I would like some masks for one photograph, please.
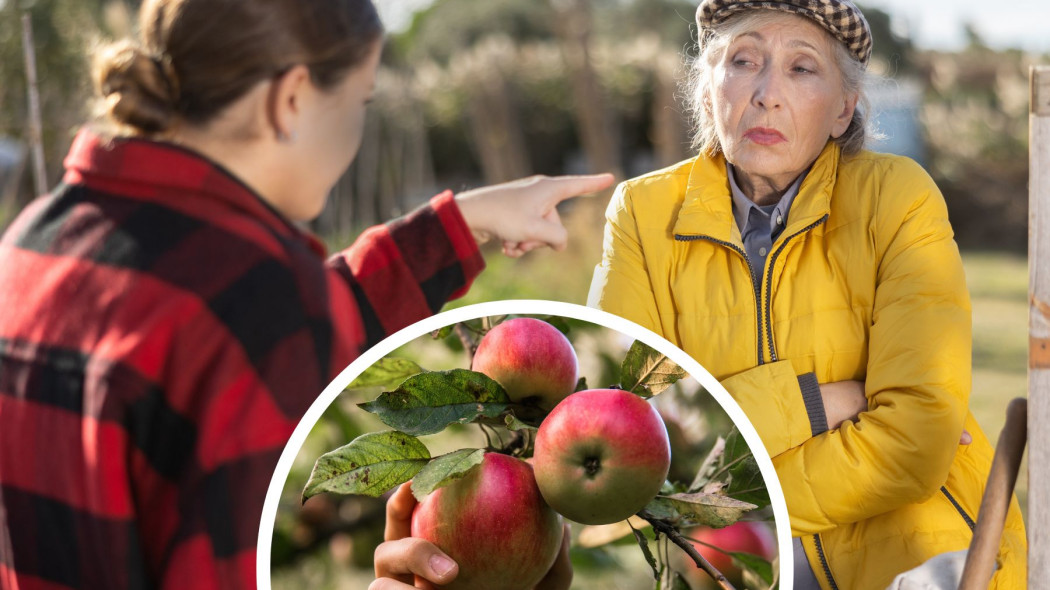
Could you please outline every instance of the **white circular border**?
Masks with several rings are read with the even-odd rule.
[[[379,360],[412,340],[455,323],[487,316],[512,315],[547,315],[568,317],[594,323],[625,334],[650,346],[669,357],[699,382],[721,405],[737,427],[752,451],[768,490],[775,519],[780,564],[779,581],[781,590],[793,590],[793,564],[789,517],[782,489],[771,460],[757,432],[740,407],[719,382],[701,365],[666,339],[630,321],[600,310],[569,303],[540,300],[504,300],[471,305],[443,312],[413,324],[391,335],[367,351],[345,368],[324,390],[307,411],[293,432],[280,457],[265,498],[260,524],[256,558],[257,587],[262,590],[271,590],[270,559],[273,530],[281,493],[293,463],[308,434],[327,408],[355,377]]]

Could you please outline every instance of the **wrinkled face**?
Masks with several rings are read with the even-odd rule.
[[[732,40],[712,70],[710,101],[717,135],[727,160],[743,173],[770,179],[779,187],[786,187],[814,161],[829,139],[842,135],[848,127],[857,98],[846,95],[841,74],[835,61],[833,43],[837,42],[823,28],[807,19],[787,13],[760,23]]]
[[[292,219],[309,220],[319,215],[332,188],[353,161],[361,145],[365,122],[366,107],[372,96],[381,52],[381,44],[377,42],[365,62],[353,70],[335,87],[318,93],[298,131],[297,142],[301,142],[304,151],[296,159],[301,170],[299,176],[303,184],[294,212],[286,211]]]

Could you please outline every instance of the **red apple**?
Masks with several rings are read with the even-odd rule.
[[[553,565],[562,541],[561,518],[543,501],[536,484],[532,467],[523,461],[507,455],[488,453],[480,466],[463,478],[432,492],[413,511],[410,536],[429,540],[459,564],[459,574],[453,582],[443,587],[452,590],[486,590],[498,588],[508,590],[532,590]]]
[[[741,521],[720,529],[701,527],[684,532],[687,536],[731,552],[743,552],[753,554],[772,561],[777,555],[777,545],[774,533],[765,523]],[[693,543],[694,547],[717,569],[723,573],[735,587],[742,587],[742,571],[734,565],[730,556],[699,543]],[[718,587],[707,574],[698,568],[686,554],[682,552],[678,568],[687,577],[694,588],[699,590],[714,589]]]
[[[584,524],[607,524],[625,519],[639,511],[655,497],[667,477],[670,461],[670,450],[667,431],[656,409],[640,396],[621,390],[583,390],[567,397],[553,409],[540,425],[534,448],[534,464],[537,482],[544,499],[557,511],[568,518]]]
[[[530,318],[517,318],[500,323],[483,337],[474,356],[471,368],[490,377],[502,385],[513,402],[536,402],[542,409],[549,410],[574,391],[577,383],[578,361],[575,351],[566,337],[550,323]]]

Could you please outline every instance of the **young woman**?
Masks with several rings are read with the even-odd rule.
[[[318,215],[328,192],[356,155],[379,58],[383,27],[370,0],[146,0],[140,11],[140,39],[108,46],[97,55],[94,76],[106,124],[81,130],[69,152],[63,182],[54,192],[27,207],[0,240],[0,588],[255,588],[255,542],[263,499],[279,454],[300,416],[325,385],[360,352],[389,333],[432,313],[466,289],[484,265],[477,244],[495,238],[512,257],[541,246],[562,247],[567,237],[554,208],[560,200],[610,185],[610,176],[531,179],[454,195],[447,191],[406,217],[366,231],[352,247],[326,260],[321,243],[292,223]]]

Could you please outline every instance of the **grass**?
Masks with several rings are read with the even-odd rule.
[[[1026,257],[1016,255],[981,253],[964,253],[964,263],[973,306],[973,386],[970,402],[971,410],[992,444],[996,442],[1004,424],[1006,407],[1009,401],[1016,397],[1027,397],[1028,319],[1028,270]],[[1016,490],[1023,512],[1027,515],[1027,455],[1019,473]]]

